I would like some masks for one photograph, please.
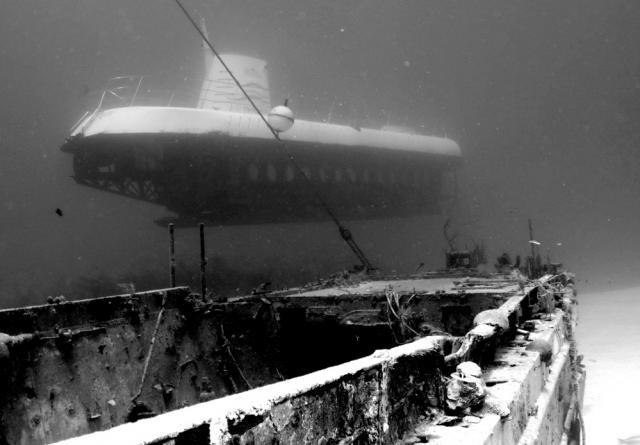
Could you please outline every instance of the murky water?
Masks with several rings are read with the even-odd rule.
[[[640,217],[637,145],[640,140],[638,57],[640,6],[630,1],[509,2],[501,0],[472,4],[462,1],[394,5],[382,1],[337,3],[284,0],[242,3],[189,1],[184,6],[206,21],[212,40],[222,50],[248,53],[268,60],[273,101],[288,97],[296,115],[311,119],[408,126],[426,134],[447,135],[460,143],[466,163],[459,176],[462,201],[455,223],[461,245],[483,241],[494,257],[503,252],[524,253],[528,249],[527,218],[532,218],[544,253],[566,262],[586,287],[609,288],[638,276],[636,220]],[[163,208],[77,186],[71,179],[71,158],[58,150],[72,124],[95,104],[106,80],[119,74],[142,74],[168,89],[197,88],[204,71],[200,40],[173,2],[89,2],[29,0],[5,4],[0,21],[0,92],[4,102],[0,112],[0,253],[0,306],[37,302],[43,294],[60,292],[80,296],[78,279],[139,281],[140,287],[164,283],[166,266],[166,231],[151,222],[168,214]],[[211,256],[235,271],[236,283],[225,283],[225,290],[278,273],[283,285],[352,266],[354,259],[331,227],[301,226],[211,229]],[[385,267],[405,270],[427,257],[432,265],[442,264],[442,222],[390,221],[381,223],[350,223],[357,240]],[[181,236],[185,264],[195,256],[194,230]],[[138,271],[145,277],[132,277],[130,271]]]
[[[465,161],[459,176],[460,202],[453,219],[460,248],[483,242],[492,259],[501,253],[524,254],[528,251],[527,219],[533,218],[536,239],[542,243],[541,252],[575,270],[582,292],[581,345],[589,370],[585,412],[591,444],[633,433],[640,363],[638,355],[637,293],[640,282],[640,234],[640,154],[640,3],[630,0],[514,1],[510,0],[426,2],[276,0],[248,2],[184,0],[186,8],[205,20],[213,41],[220,49],[258,56],[268,60],[273,100],[288,98],[296,115],[310,119],[409,126],[424,134],[447,135],[460,143]],[[200,40],[171,0],[56,1],[26,0],[3,3],[0,21],[0,307],[41,303],[52,293],[77,298],[115,293],[119,282],[132,283],[139,289],[166,286],[168,278],[167,232],[152,222],[168,213],[162,208],[76,185],[71,178],[71,158],[58,151],[72,124],[96,103],[97,93],[111,76],[142,73],[168,89],[198,87],[204,70]],[[355,259],[329,223],[207,228],[210,284],[220,292],[244,291],[265,280],[279,287],[298,283],[353,266]],[[413,271],[420,263],[436,268],[444,262],[443,216],[347,223],[363,249],[383,271]],[[178,283],[197,283],[197,231],[193,229],[178,232]]]

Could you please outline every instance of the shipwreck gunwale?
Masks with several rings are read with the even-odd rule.
[[[427,374],[446,368],[443,361],[438,366],[436,358],[446,338],[430,336],[387,350],[379,351],[369,356],[288,380],[168,413],[154,418],[61,442],[66,445],[119,443],[125,445],[180,443],[186,433],[197,430],[207,432],[197,444],[230,443],[264,433],[270,428],[275,428],[276,434],[289,434],[290,439],[306,443],[320,443],[321,438],[316,432],[296,433],[297,424],[307,425],[306,411],[312,410],[314,398],[328,391],[347,391],[353,403],[372,403],[368,410],[357,413],[350,421],[361,426],[350,433],[352,438],[365,433],[384,443],[395,442],[421,425],[417,417],[412,423],[399,419],[406,416],[407,411],[396,412],[408,399],[404,399],[402,378],[431,369]],[[489,338],[483,340],[494,345],[491,355],[495,354],[498,361],[515,360],[515,369],[506,369],[495,363],[486,367],[484,376],[498,380],[493,387],[509,394],[507,402],[515,417],[506,421],[499,415],[489,412],[477,423],[461,427],[429,426],[438,433],[430,443],[453,444],[463,436],[467,443],[502,443],[503,439],[524,444],[540,442],[536,433],[549,428],[550,412],[561,414],[568,410],[568,400],[559,405],[550,405],[549,396],[543,391],[547,380],[555,390],[560,383],[565,384],[574,368],[571,338],[572,322],[571,307],[565,306],[555,309],[537,324],[536,337],[552,343],[553,355],[548,363],[540,352],[525,350],[524,345],[512,342],[504,345]],[[546,276],[504,301],[499,310],[505,313],[512,329],[523,319],[532,315],[530,308],[539,285],[559,278]],[[471,343],[463,358],[481,361],[488,354],[484,346],[471,340],[473,329],[465,338]],[[358,399],[358,385],[374,377],[373,387],[365,385]],[[494,331],[493,336],[502,337],[503,342],[514,335],[508,332]],[[552,439],[556,444],[563,436],[560,430]],[[230,432],[230,425],[246,425],[241,428]],[[291,418],[297,419],[293,428],[288,422]],[[254,419],[247,424],[242,422],[244,418]]]

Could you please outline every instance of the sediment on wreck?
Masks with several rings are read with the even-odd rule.
[[[206,300],[184,288],[11,310],[0,312],[0,318],[6,330],[7,360],[2,361],[8,377],[3,383],[5,443],[48,443],[79,435],[68,443],[184,443],[261,443],[271,440],[305,443],[331,443],[342,440],[363,443],[430,440],[433,444],[439,434],[452,439],[460,428],[468,433],[481,427],[516,440],[536,417],[537,398],[548,376],[557,375],[556,382],[577,381],[580,370],[575,361],[575,348],[564,348],[570,337],[574,299],[564,289],[566,276],[546,277],[523,286],[504,275],[491,278],[435,275],[421,277],[381,279],[337,286],[319,286],[217,301]],[[447,380],[458,365],[469,360],[481,366],[488,393],[484,405],[454,412],[447,405]],[[527,346],[548,342],[550,354]],[[572,373],[551,370],[562,361]],[[569,411],[568,401],[557,406],[558,412]],[[117,427],[129,419],[138,421]],[[81,434],[105,430],[85,437]],[[547,417],[536,420],[543,426]]]

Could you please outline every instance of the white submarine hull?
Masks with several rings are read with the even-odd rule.
[[[292,128],[280,134],[284,147],[276,140],[260,117],[250,106],[228,75],[216,61],[208,60],[208,73],[203,81],[197,107],[134,106],[141,81],[137,84],[133,97],[126,105],[106,110],[102,100],[96,110],[82,119],[73,129],[62,150],[73,155],[75,181],[81,184],[163,205],[187,223],[194,219],[218,223],[234,224],[294,221],[329,218],[318,201],[318,196],[342,218],[372,218],[438,212],[445,184],[460,160],[460,147],[451,139],[420,135],[389,128],[371,129],[296,119]],[[222,56],[261,110],[266,113],[271,103],[265,62],[251,57],[229,54]],[[288,157],[293,156],[309,181],[304,178]],[[110,97],[123,93],[115,88],[105,90]]]
[[[74,155],[74,178],[78,183],[164,205],[182,218],[198,218],[221,223],[281,222],[285,221],[324,218],[322,208],[315,205],[313,192],[288,159],[287,153],[293,155],[319,194],[344,218],[363,218],[437,212],[443,195],[443,183],[460,159],[460,149],[454,141],[444,138],[299,120],[281,138],[286,143],[286,153],[257,115],[209,109],[162,107],[123,107],[96,112],[79,123],[61,149]]]

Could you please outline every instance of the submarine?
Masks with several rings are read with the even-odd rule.
[[[455,188],[455,172],[461,161],[461,150],[456,142],[448,138],[422,135],[400,126],[368,128],[288,117],[290,126],[275,139],[223,65],[227,65],[257,107],[266,114],[272,109],[266,61],[240,54],[221,54],[218,59],[205,52],[205,74],[195,106],[173,106],[169,103],[149,105],[142,99],[143,79],[124,76],[108,83],[95,109],[87,112],[72,128],[61,149],[73,157],[73,178],[78,184],[160,205],[176,215],[156,222],[164,224],[171,222],[189,224],[196,221],[222,225],[298,222],[328,219],[322,205],[314,205],[314,194],[343,219],[368,219],[438,213]]]

